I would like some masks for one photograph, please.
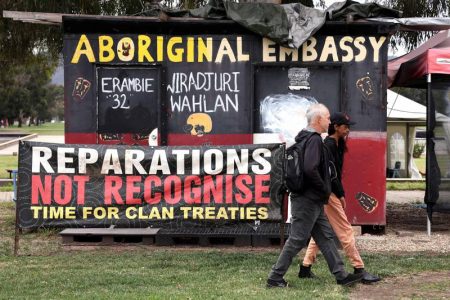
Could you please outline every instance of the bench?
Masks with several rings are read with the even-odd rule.
[[[12,173],[17,170],[11,169],[6,169],[6,172],[10,173],[9,174],[9,179],[12,179]]]

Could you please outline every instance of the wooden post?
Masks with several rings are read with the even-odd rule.
[[[431,74],[427,74],[427,100],[426,123],[426,150],[427,148],[426,155],[426,198],[425,196],[427,207],[427,235],[431,237],[431,222],[430,217],[428,213],[429,206],[432,205],[428,202],[431,200],[431,181],[433,180],[431,177],[432,172],[431,171],[431,165],[430,163],[431,153],[429,150],[431,147],[431,143],[432,143],[431,139],[434,138],[434,125],[431,121],[432,114],[435,114],[434,107],[434,102],[432,106],[432,88],[431,81],[432,79]]]
[[[19,238],[21,231],[19,227],[19,216],[17,203],[16,201],[16,205],[15,212],[16,210],[15,219],[15,228],[14,247],[14,256],[18,256],[20,236]]]

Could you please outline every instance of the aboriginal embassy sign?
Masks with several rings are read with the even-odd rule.
[[[117,225],[131,227],[152,225],[172,228],[177,227],[196,226],[212,222],[224,226],[242,222],[271,221],[280,220],[281,199],[278,192],[282,183],[282,158],[284,154],[284,146],[280,144],[271,144],[203,147],[150,147],[111,145],[68,145],[28,142],[22,142],[20,146],[18,199],[17,199],[19,226],[23,228],[30,228],[42,226],[59,226],[68,227]]]

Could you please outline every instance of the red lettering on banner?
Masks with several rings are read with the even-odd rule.
[[[87,181],[89,181],[89,176],[85,176],[77,175],[78,176],[74,176],[74,181],[77,182],[78,189],[77,190],[77,204],[80,205],[84,205],[85,203],[85,186]]]
[[[238,175],[235,181],[236,187],[240,192],[241,193],[236,193],[235,196],[237,203],[242,204],[248,204],[252,199],[252,192],[248,186],[244,183],[251,184],[252,182],[252,177],[249,175]]]
[[[263,196],[264,192],[267,196],[268,195],[270,187],[270,175],[256,175],[255,178],[255,203],[258,204],[269,204],[270,202],[270,197],[266,196],[266,197]],[[267,181],[267,185],[263,184]]]
[[[184,194],[185,202],[188,204],[201,204],[202,196],[202,192],[200,187],[201,185],[201,181],[199,176],[187,176],[184,181]],[[192,187],[193,183],[194,184],[198,187]]]
[[[177,176],[173,175],[169,175],[164,181],[164,195],[165,201],[169,204],[177,204],[181,199],[181,187],[182,189],[181,179]]]
[[[121,196],[119,191],[122,186],[122,178],[118,176],[105,176],[105,188],[104,197],[105,195],[104,203],[108,205],[112,205],[112,198],[114,197],[116,203],[121,205],[124,204]]]
[[[74,180],[77,184],[77,188],[76,203],[79,205],[84,205],[85,199],[85,190],[86,182],[89,181],[89,176],[84,176],[78,175],[73,177],[73,179],[67,175],[59,175],[54,178],[53,183],[51,175],[44,175],[44,183],[43,183],[40,175],[32,175],[31,194],[31,205],[38,205],[40,198],[43,205],[52,205],[52,194],[55,203],[61,205],[66,205],[70,203],[72,199],[72,184]],[[53,187],[53,193],[51,192]]]
[[[203,188],[203,203],[207,204],[211,203],[211,193],[214,203],[223,203],[223,175],[217,175],[214,181],[212,177],[213,176],[208,175],[204,177]]]
[[[39,196],[40,196],[42,200],[42,204],[46,205],[50,205],[51,203],[51,187],[52,189],[51,175],[45,175],[44,178],[44,184],[42,183],[40,175],[32,175],[31,190],[32,190],[31,197],[31,201],[32,205],[38,205],[39,203]]]
[[[135,204],[142,204],[142,200],[139,198],[134,198],[135,193],[140,193],[141,189],[139,186],[135,186],[136,181],[137,182],[141,182],[141,176],[128,176],[126,179],[126,204],[134,205]]]
[[[69,176],[65,175],[60,175],[55,178],[54,183],[54,199],[57,204],[64,205],[70,203],[72,196],[72,181]],[[61,188],[64,183],[64,189]]]
[[[162,185],[161,180],[162,179],[157,176],[151,176],[153,175],[146,177],[144,184],[144,197],[145,201],[149,204],[156,204],[160,202],[161,200],[161,193],[159,192],[155,192],[153,197],[152,192],[155,187],[159,187]]]
[[[225,202],[227,204],[232,204],[233,202],[233,196],[232,198],[233,192],[233,175],[226,175],[225,178],[226,189]]]

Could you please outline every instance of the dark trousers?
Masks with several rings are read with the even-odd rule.
[[[298,252],[307,245],[309,239],[311,235],[316,242],[325,258],[331,273],[335,276],[337,280],[343,280],[348,274],[344,268],[344,264],[339,254],[333,239],[334,233],[324,213],[323,205],[315,202],[304,197],[296,197],[291,199],[291,208],[292,214],[290,234],[282,250],[276,263],[273,267],[269,275],[269,279],[276,280],[281,280],[287,271],[292,262],[293,258],[297,256]]]

